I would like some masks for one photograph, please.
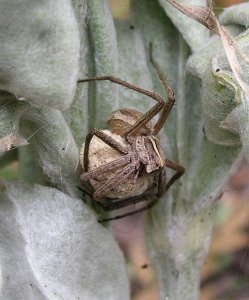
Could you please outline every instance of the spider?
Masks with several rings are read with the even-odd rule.
[[[160,69],[150,54],[151,62],[164,86],[169,97],[166,102],[159,94],[136,86],[127,82],[112,76],[103,76],[79,80],[79,82],[100,81],[107,80],[150,97],[158,102],[151,109],[144,114],[132,109],[121,109],[113,112],[107,122],[111,129],[111,133],[107,135],[106,131],[95,128],[88,134],[85,141],[83,162],[84,172],[80,177],[79,188],[87,194],[106,211],[112,211],[141,202],[145,203],[142,207],[127,213],[104,219],[98,221],[103,222],[121,218],[149,209],[157,203],[160,198],[178,178],[184,174],[185,170],[183,166],[176,162],[165,158],[157,135],[166,121],[175,101],[174,93]],[[93,169],[89,169],[89,164],[91,157],[89,158],[91,140],[96,137],[113,149],[119,154],[118,158],[111,157],[109,161]],[[119,196],[117,190],[119,186],[126,185],[128,179],[137,193],[129,194],[128,189],[126,195]],[[102,176],[109,173],[113,174],[100,182],[99,186],[95,190],[92,182]],[[166,179],[166,167],[173,169],[176,172],[167,183]],[[139,179],[149,179],[140,191],[136,186]],[[154,126],[150,120],[160,112],[162,112]],[[114,137],[118,135],[119,140]],[[98,161],[102,157],[97,157]]]

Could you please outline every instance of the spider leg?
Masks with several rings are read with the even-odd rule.
[[[147,198],[156,196],[154,195],[156,194],[152,192],[148,193],[147,191],[142,194],[137,196],[135,196],[125,199],[120,199],[122,200],[117,199],[105,198],[104,201],[98,202],[98,206],[99,205],[106,211],[110,211],[115,210],[132,205],[145,201],[144,199]]]
[[[160,198],[173,183],[183,174],[185,170],[182,166],[175,162],[169,160],[165,160],[165,165],[168,167],[173,169],[177,171],[175,175],[174,174],[166,185],[166,173],[164,168],[160,171],[158,179],[158,190],[157,194],[149,194],[145,192],[144,194],[138,196],[125,199],[112,203],[106,203],[106,205],[102,203],[98,203],[104,210],[109,211],[125,207],[129,205],[134,204],[145,201],[149,201],[149,203],[142,207],[134,211],[108,218],[104,219],[100,219],[99,222],[101,223],[122,218],[131,215],[147,210],[154,206],[158,202]]]
[[[140,164],[136,161],[127,165],[124,169],[120,171],[113,177],[109,179],[93,194],[93,198],[97,201],[98,201],[106,195],[113,187],[121,182],[127,178],[131,174],[136,170],[139,165]]]
[[[77,186],[78,189],[82,192],[86,194],[90,197],[92,197],[93,192],[94,192],[92,187],[89,183],[88,185],[86,181],[85,183]]]
[[[166,189],[164,190],[168,190],[171,185],[179,178],[184,174],[185,170],[185,168],[176,162],[175,161],[171,161],[167,159],[165,159],[165,166],[172,169],[176,171],[176,172],[170,179],[166,185]]]
[[[139,93],[141,93],[150,97],[158,102],[157,104],[152,107],[149,111],[142,116],[140,120],[139,120],[128,129],[124,134],[125,138],[129,135],[131,135],[148,122],[160,111],[161,111],[165,104],[164,100],[160,95],[155,92],[143,89],[127,82],[112,76],[100,76],[102,77],[97,77],[80,80],[77,82],[85,82],[99,80],[108,80],[112,82],[133,90]]]
[[[164,103],[163,109],[158,120],[154,126],[153,130],[153,134],[155,135],[160,131],[164,124],[175,102],[175,98],[174,93],[167,80],[166,77],[161,70],[159,66],[154,60],[152,54],[152,44],[150,44],[150,59],[153,66],[157,72],[159,78],[162,82],[168,95],[168,99],[167,102]]]
[[[80,184],[83,185],[83,183],[102,174],[112,170],[113,169],[117,167],[120,167],[129,163],[132,155],[128,154],[120,158],[105,164],[97,168],[84,173],[80,176]]]
[[[143,211],[147,210],[154,206],[159,200],[160,198],[158,196],[154,195],[154,196],[145,197],[139,202],[148,200],[149,197],[149,203],[144,206],[143,207],[133,211],[120,215],[116,215],[116,216],[104,219],[99,219],[98,222],[101,223],[113,220],[115,220],[131,215],[136,214]],[[136,203],[139,201],[135,202]],[[152,201],[151,199],[152,197]]]
[[[92,129],[90,133],[87,136],[85,141],[84,154],[84,170],[87,171],[88,171],[89,159],[89,153],[90,143],[94,135],[96,136],[108,145],[114,149],[118,151],[123,154],[127,154],[128,153],[128,149],[125,147],[124,147],[118,142],[110,136],[106,134],[102,131],[98,129]]]
[[[165,168],[162,168],[160,171],[158,179],[158,191],[157,193],[158,197],[162,197],[166,191],[167,189],[166,172]]]

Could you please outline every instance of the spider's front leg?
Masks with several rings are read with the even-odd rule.
[[[83,82],[96,81],[107,80],[112,82],[118,84],[135,91],[139,93],[143,94],[157,101],[158,103],[156,104],[136,122],[124,133],[125,138],[126,137],[133,134],[143,126],[147,123],[156,115],[161,111],[165,104],[164,100],[160,95],[155,92],[144,89],[127,82],[118,78],[111,76],[100,76],[102,77],[97,77],[80,80],[77,82]]]
[[[85,141],[84,154],[84,171],[86,172],[88,171],[89,161],[89,150],[91,141],[94,135],[100,139],[112,148],[123,154],[127,154],[128,153],[128,149],[127,148],[123,146],[109,135],[108,135],[104,132],[98,129],[95,128],[91,130],[91,131],[87,136]]]
[[[162,110],[162,112],[158,120],[153,129],[153,134],[156,135],[160,131],[166,120],[175,102],[174,93],[167,80],[163,73],[152,57],[152,48],[151,46],[150,54],[150,58],[151,62],[164,86],[168,95],[168,100],[165,102],[161,96],[155,92],[144,89],[113,76],[102,76],[91,78],[79,80],[78,82],[100,81],[107,80],[125,87],[147,96],[157,101],[157,103],[148,111],[124,133],[124,136],[127,137],[135,134],[142,127],[147,123],[156,115]]]
[[[97,168],[84,173],[80,176],[80,182],[83,186],[83,183],[102,175],[107,172],[111,171],[116,168],[121,167],[130,163],[131,157],[130,153],[120,158],[105,164]]]
[[[150,60],[152,64],[164,86],[168,96],[168,100],[164,103],[163,109],[158,120],[153,129],[153,134],[156,135],[161,129],[166,121],[169,114],[175,102],[175,98],[173,90],[168,82],[166,77],[160,68],[158,64],[154,61],[152,53],[152,43],[150,43]]]

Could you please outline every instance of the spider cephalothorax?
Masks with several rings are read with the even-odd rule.
[[[168,94],[168,101],[164,102],[163,98],[157,93],[143,89],[111,76],[106,76],[80,80],[82,82],[97,80],[108,80],[153,98],[157,103],[147,113],[143,114],[135,110],[127,109],[121,109],[113,112],[107,122],[110,127],[111,131],[94,129],[87,135],[83,152],[83,162],[84,172],[80,178],[80,188],[86,192],[104,209],[108,211],[115,210],[143,201],[145,205],[131,212],[100,221],[105,221],[120,218],[152,207],[172,184],[177,179],[184,173],[184,168],[176,162],[165,159],[161,145],[157,134],[161,129],[165,122],[175,101],[174,94],[158,66],[152,61],[165,87]],[[165,170],[166,166],[176,171],[175,176],[174,174],[167,183]],[[156,124],[152,126],[151,119],[161,111],[161,113]]]
[[[164,155],[158,138],[153,133],[153,127],[150,121],[145,124],[137,129],[132,135],[126,135],[126,132],[130,130],[128,129],[132,126],[137,122],[143,117],[142,113],[135,110],[127,109],[121,109],[113,112],[107,122],[111,129],[111,132],[119,135],[124,138],[130,144],[128,147],[132,154],[132,160],[135,161],[135,160],[139,162],[139,167],[145,167],[146,173],[150,173],[157,170],[161,169],[164,165]]]

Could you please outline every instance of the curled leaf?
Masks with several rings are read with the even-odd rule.
[[[78,195],[77,185],[78,181],[78,164],[79,158],[78,149],[71,132],[61,112],[55,109],[44,107],[38,108],[30,105],[24,101],[17,101],[11,94],[5,93],[1,93],[0,110],[1,117],[0,122],[1,125],[0,130],[0,150],[5,151],[30,143],[33,148],[33,155],[37,158],[45,176],[48,181],[57,186],[57,188],[72,195]]]
[[[54,185],[60,190],[70,195],[77,196],[78,192],[77,186],[78,182],[78,175],[79,152],[71,131],[64,118],[61,112],[55,109],[45,107],[41,108],[37,108],[32,106],[28,106],[22,116],[21,131],[24,136],[28,137],[32,136],[31,143],[44,175],[48,181]]]
[[[17,99],[12,95],[6,92],[1,91],[0,94],[0,116],[1,114],[0,123],[0,152],[4,152],[19,146],[27,144],[27,140],[23,137],[21,135],[19,131],[19,123],[20,117],[25,107],[25,103],[21,101],[17,101]]]

